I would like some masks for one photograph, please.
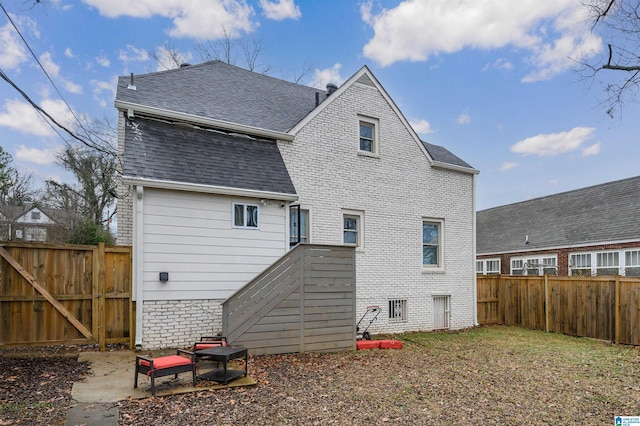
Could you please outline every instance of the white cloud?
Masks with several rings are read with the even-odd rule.
[[[512,62],[504,58],[500,58],[490,64],[485,65],[485,66],[482,71],[486,71],[490,69],[497,69],[505,71],[509,71],[513,69],[513,65]]]
[[[431,125],[427,120],[421,119],[420,120],[412,122],[410,124],[417,134],[426,134],[433,133],[434,131],[431,127]]]
[[[519,165],[517,162],[505,162],[501,165],[500,170],[503,171],[507,171],[511,170],[515,168]]]
[[[595,155],[599,154],[600,150],[601,144],[602,143],[598,142],[584,149],[583,148],[582,155],[584,156],[588,156]]]
[[[126,50],[120,50],[119,55],[119,60],[120,60],[126,63],[129,62],[142,62],[147,61],[150,57],[149,53],[144,49],[136,47],[132,45],[127,45]]]
[[[58,80],[66,90],[72,93],[77,94],[82,94],[82,87],[79,85],[65,78],[60,75],[60,66],[56,64],[53,60],[51,54],[48,52],[46,52],[40,56],[39,60],[43,67],[50,76]]]
[[[244,33],[251,33],[258,24],[251,21],[255,13],[254,9],[243,0],[138,0],[134,1],[126,0],[83,0],[83,2],[97,8],[102,15],[113,18],[121,16],[127,16],[139,18],[150,18],[154,16],[159,16],[171,19],[174,27],[169,30],[169,35],[173,37],[186,37],[202,40],[222,38],[226,36],[237,37]]]
[[[117,85],[117,77],[114,77],[111,82],[106,81],[92,80],[89,82],[92,87],[93,98],[101,107],[105,107],[108,105],[107,102],[103,96],[105,92],[111,101],[115,98],[116,89]]]
[[[537,0],[521,0],[514,2],[499,0],[404,0],[396,7],[373,14],[370,3],[361,6],[361,19],[374,29],[374,37],[363,47],[363,55],[386,67],[398,61],[425,61],[435,55],[456,53],[464,49],[478,49],[487,50],[514,47],[528,55],[529,66],[533,69],[523,80],[529,82],[548,78],[571,67],[576,59],[584,59],[599,52],[601,39],[592,33],[584,16],[585,10],[581,3],[574,0],[541,1]]]
[[[274,2],[266,0],[260,0],[260,7],[262,8],[265,15],[268,19],[279,21],[286,19],[293,19],[297,20],[301,17],[301,13],[299,7],[295,5],[293,0],[278,0]]]
[[[342,66],[340,63],[336,63],[333,67],[325,69],[315,69],[311,82],[308,84],[313,87],[319,88],[325,90],[327,83],[333,83],[339,86],[343,81],[343,79],[340,75],[340,70]]]
[[[56,161],[56,157],[61,148],[47,148],[43,149],[35,148],[30,148],[23,145],[19,145],[16,151],[15,158],[20,161],[31,162],[36,164],[43,165],[54,164]]]
[[[43,117],[28,103],[15,99],[10,99],[5,102],[3,109],[0,113],[0,125],[24,133],[39,136],[51,136],[55,135],[54,130],[47,123]],[[63,101],[45,99],[39,105],[43,109],[61,124],[71,130],[75,129],[75,119]]]
[[[471,117],[467,112],[463,112],[458,116],[456,120],[457,124],[462,125],[466,125],[470,123],[471,121]]]
[[[103,67],[107,68],[110,66],[110,62],[109,58],[105,55],[101,55],[95,59],[98,64]]]
[[[6,25],[0,28],[0,68],[7,69],[12,69],[16,68],[27,60],[27,51],[19,37],[9,22]]]
[[[577,150],[588,140],[592,138],[595,128],[580,127],[576,127],[569,131],[549,134],[542,134],[519,141],[510,148],[512,152],[525,156],[529,155],[546,156],[553,156]]]

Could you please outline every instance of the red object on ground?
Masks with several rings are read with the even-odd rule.
[[[381,340],[379,345],[380,349],[400,349],[403,347],[403,343],[401,341],[393,340]]]
[[[378,349],[380,346],[380,341],[374,340],[361,340],[356,342],[357,348],[358,350],[369,349]]]

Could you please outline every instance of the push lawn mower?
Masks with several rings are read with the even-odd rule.
[[[368,330],[370,326],[376,319],[381,312],[381,308],[378,306],[367,306],[366,311],[358,322],[356,326],[356,340],[371,340],[371,336]],[[360,325],[366,317],[370,319],[366,325],[366,328],[360,333]]]

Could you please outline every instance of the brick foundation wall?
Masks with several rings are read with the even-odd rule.
[[[143,330],[142,345],[143,349],[188,348],[202,336],[209,336],[219,334],[222,329],[222,300],[164,300],[160,301],[145,301],[143,308]]]

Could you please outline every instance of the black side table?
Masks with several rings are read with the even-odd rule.
[[[205,358],[223,364],[223,368],[217,368],[211,371],[198,376],[197,378],[211,380],[221,383],[228,384],[228,382],[243,376],[247,377],[248,369],[248,350],[242,347],[222,346],[219,346],[195,351],[196,359]],[[228,370],[228,361],[235,359],[242,358],[243,356],[245,360],[245,366],[244,370]]]

